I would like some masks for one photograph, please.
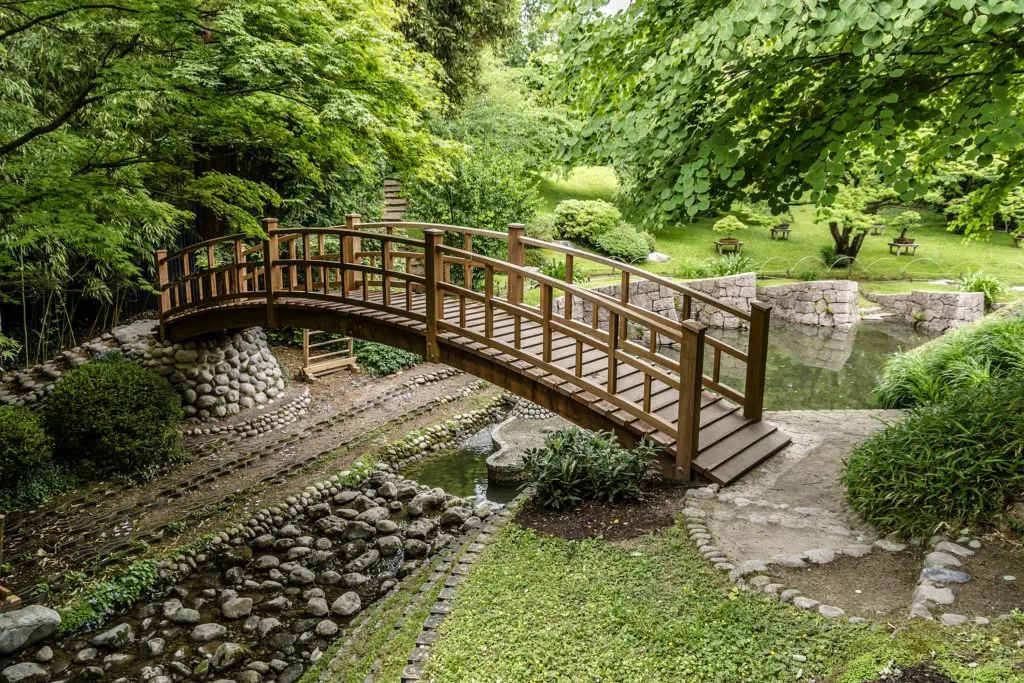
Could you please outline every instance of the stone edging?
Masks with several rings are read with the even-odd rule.
[[[229,425],[199,426],[184,429],[184,435],[195,436],[214,435],[233,432],[247,438],[254,437],[295,422],[300,417],[306,414],[311,401],[308,387],[304,387],[301,394],[276,410],[258,416],[240,423]],[[201,423],[197,420],[189,419],[190,422]]]
[[[972,556],[982,545],[980,540],[964,534],[957,538],[956,542],[949,541],[946,536],[936,535],[929,539],[929,545],[932,550],[924,559],[924,564],[917,587],[914,592],[908,619],[922,618],[930,620],[934,619],[931,610],[940,605],[952,605],[955,600],[953,585],[969,582],[971,578],[969,573],[950,567],[958,567],[962,564],[958,558]],[[968,623],[968,617],[954,613],[943,613],[937,619],[946,626],[958,626]],[[991,623],[987,617],[975,617],[974,623],[981,625]]]
[[[464,549],[451,573],[424,623],[415,645],[408,658],[408,663],[402,672],[401,683],[413,683],[421,680],[433,646],[438,636],[438,630],[453,607],[453,601],[460,587],[485,548],[493,539],[500,526],[512,519],[514,507],[528,496],[528,492],[522,492],[505,507],[495,512],[479,530],[473,530],[456,540]]]

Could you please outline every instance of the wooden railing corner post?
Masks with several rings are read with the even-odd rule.
[[[679,364],[680,385],[679,390],[675,475],[675,479],[690,480],[692,475],[692,461],[696,458],[699,448],[700,414],[703,385],[703,358],[707,325],[691,320],[684,320],[681,324],[681,338]]]
[[[170,307],[170,290],[165,288],[169,281],[167,261],[166,263],[167,249],[158,249],[155,254],[155,269],[157,281],[156,285],[158,292],[158,303],[159,337],[162,342],[165,338],[165,319]]]
[[[263,247],[264,269],[264,286],[266,301],[266,326],[273,328],[277,327],[277,318],[274,303],[275,289],[280,288],[283,283],[278,282],[279,275],[276,271],[275,262],[278,257],[279,244],[277,235],[278,219],[274,218],[264,218],[261,223],[267,237],[264,241]]]
[[[762,419],[767,364],[768,334],[772,305],[764,302],[754,301],[751,306],[750,328],[746,377],[744,392],[744,418],[757,422]]]
[[[426,309],[425,313],[426,335],[426,359],[431,362],[438,362],[440,357],[437,339],[438,323],[442,316],[443,294],[439,287],[442,268],[442,255],[439,248],[442,243],[443,231],[438,229],[425,229],[424,234],[424,268]]]
[[[522,267],[525,263],[525,246],[521,240],[525,234],[525,224],[508,224],[508,261],[512,266]],[[520,273],[510,270],[508,280],[508,301],[512,304],[522,304],[524,283]]]
[[[344,236],[342,239],[342,264],[355,264],[356,260],[355,254],[361,251],[361,238],[352,236]],[[349,269],[344,269],[345,288],[348,292],[352,292],[356,288],[357,284],[356,271]],[[361,215],[356,213],[346,214],[345,221],[346,229],[353,230],[358,230],[361,220]]]

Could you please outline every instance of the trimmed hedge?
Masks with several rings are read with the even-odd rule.
[[[602,200],[563,200],[556,205],[554,212],[554,229],[559,239],[579,240],[596,246],[597,240],[601,235],[614,229],[621,221],[621,214],[615,206]]]
[[[25,407],[19,406],[0,406],[0,481],[9,482],[22,477],[27,470],[49,463],[53,456],[53,441],[46,433],[38,414]]]
[[[72,371],[56,384],[45,408],[48,430],[55,440],[57,457],[69,463],[90,460],[99,467],[145,478],[154,475],[163,465],[181,458],[180,444],[182,411],[180,397],[166,379],[133,363],[115,359],[108,362],[90,363]]]
[[[616,228],[601,235],[597,239],[596,246],[606,254],[628,263],[633,263],[644,260],[655,248],[655,239],[653,235],[643,232],[639,232],[627,224],[620,224]]]
[[[856,445],[845,462],[842,477],[852,507],[868,521],[883,530],[910,536],[925,536],[942,527],[956,531],[966,524],[990,525],[1024,490],[1024,379],[1024,375],[1013,375],[949,393],[943,400],[913,408],[906,417]]]

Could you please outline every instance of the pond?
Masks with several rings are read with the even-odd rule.
[[[916,347],[937,335],[904,324],[887,322],[863,322],[847,330],[772,321],[770,330],[765,397],[765,410],[860,409],[873,407],[871,392],[886,362],[894,353]],[[743,390],[745,366],[723,355],[722,376],[725,383],[738,389]],[[735,330],[709,329],[709,334],[740,349],[746,350],[746,333]],[[705,373],[711,373],[711,352],[707,349]],[[661,353],[672,356],[674,350],[662,348]]]
[[[491,424],[463,440],[457,448],[430,458],[403,471],[403,476],[432,487],[440,487],[450,494],[496,504],[509,503],[518,493],[518,486],[504,486],[488,482],[486,458],[498,449],[491,436],[497,424]]]

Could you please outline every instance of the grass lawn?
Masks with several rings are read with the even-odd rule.
[[[736,234],[744,243],[743,254],[750,257],[755,270],[773,275],[794,276],[806,270],[818,270],[821,278],[872,280],[955,278],[969,270],[981,270],[998,276],[1013,284],[1024,284],[1024,250],[1014,248],[1010,235],[1003,233],[992,233],[988,239],[964,243],[961,236],[946,232],[944,218],[939,214],[922,212],[926,224],[911,234],[920,246],[915,257],[890,255],[888,243],[895,235],[867,235],[854,271],[839,269],[829,273],[820,258],[820,249],[833,243],[826,224],[815,224],[813,206],[794,206],[790,240],[772,241],[768,230],[750,229]],[[671,275],[679,269],[682,261],[698,262],[717,258],[713,242],[722,236],[710,230],[715,219],[701,218],[692,223],[684,224],[657,234],[657,249],[673,258],[664,264],[638,264],[653,271]],[[542,212],[550,212],[562,199],[612,199],[617,188],[614,173],[609,167],[580,167],[564,178],[544,176],[541,180]]]
[[[952,630],[916,621],[893,636],[889,630],[831,621],[729,585],[719,572],[709,567],[679,526],[627,544],[612,544],[599,540],[579,543],[544,537],[511,524],[505,527],[475,566],[456,599],[455,609],[443,624],[424,679],[440,683],[547,681],[683,682],[694,681],[783,681],[804,680],[855,681],[874,680],[889,661],[907,665],[935,658],[934,665],[957,681],[1020,681],[1020,672],[1013,669],[1022,652],[1015,644],[1024,634],[1024,616],[980,630]]]

